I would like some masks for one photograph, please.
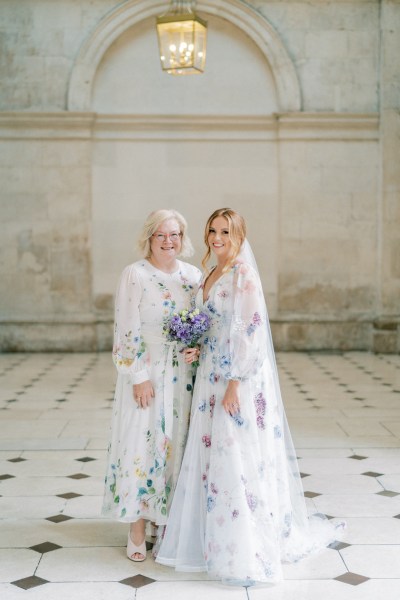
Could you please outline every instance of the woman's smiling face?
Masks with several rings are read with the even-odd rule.
[[[227,260],[231,249],[231,243],[229,235],[229,224],[227,219],[222,216],[217,216],[211,223],[208,234],[208,243],[212,251],[213,251],[219,262],[223,263]]]

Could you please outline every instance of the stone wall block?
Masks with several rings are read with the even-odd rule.
[[[83,323],[44,323],[24,322],[22,323],[0,324],[0,351],[15,352],[89,352],[94,352],[98,350],[96,331],[96,326],[92,323],[87,324]]]
[[[367,57],[373,57],[375,60],[379,55],[379,31],[355,31],[353,30],[348,33],[348,52],[350,57],[364,59]]]
[[[354,321],[341,322],[343,321],[333,322],[322,321],[318,322],[307,323],[299,322],[295,323],[275,322],[271,323],[272,334],[275,350],[286,351],[302,351],[323,350],[327,348],[334,351],[361,350],[367,350],[371,348],[372,332],[372,328],[370,323],[366,323]]]
[[[306,56],[312,58],[316,56],[323,58],[329,58],[331,59],[348,57],[348,35],[346,31],[325,31],[321,30],[317,32],[314,31],[306,34],[305,41],[305,46]]]
[[[280,314],[284,314],[290,312],[297,314],[308,314],[311,310],[314,315],[337,316],[341,314],[353,315],[362,314],[372,314],[376,304],[376,291],[373,287],[362,286],[350,288],[345,288],[342,286],[321,282],[317,282],[312,285],[307,286],[307,281],[303,280],[301,285],[295,288],[283,287],[279,289],[279,304]]]

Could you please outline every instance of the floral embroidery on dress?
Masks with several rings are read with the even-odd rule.
[[[180,271],[172,275],[166,275],[156,269],[147,261],[142,260],[126,267],[121,277],[116,299],[113,354],[113,359],[118,372],[118,379],[115,398],[102,514],[121,520],[131,522],[143,517],[165,525],[167,513],[175,488],[187,435],[193,387],[193,373],[175,347],[165,345],[162,333],[163,319],[176,309],[180,310],[192,304],[200,277],[200,271],[187,263],[180,263]],[[138,410],[132,398],[132,384],[137,373],[142,381],[148,378],[152,381],[155,395],[151,402],[155,410],[147,413],[152,416],[146,425],[143,412]],[[172,411],[167,416],[164,407],[164,390],[167,385],[172,391]],[[166,433],[166,418],[170,419],[171,439]]]
[[[266,407],[266,401],[262,393],[260,392],[255,396],[254,401],[256,409],[256,413],[257,417],[256,421],[258,429],[265,429],[265,424],[264,419]]]

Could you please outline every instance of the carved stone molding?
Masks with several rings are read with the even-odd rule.
[[[262,14],[241,0],[199,0],[196,5],[196,11],[225,19],[246,33],[260,49],[271,67],[276,84],[280,111],[301,111],[301,91],[295,68],[278,33]],[[97,68],[103,56],[112,43],[129,28],[149,17],[155,17],[165,11],[166,5],[165,0],[132,0],[124,3],[108,13],[104,17],[84,42],[77,56],[73,67],[69,84],[67,108],[71,111],[89,111],[91,106],[91,91]]]
[[[49,113],[0,112],[0,139],[94,139],[123,140],[234,140],[275,141],[318,140],[336,140],[340,141],[361,140],[379,140],[379,116],[375,113],[366,114],[332,113],[289,113],[266,116],[222,116],[204,115],[180,116],[148,115],[116,115],[65,111]]]

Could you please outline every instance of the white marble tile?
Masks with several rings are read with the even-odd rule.
[[[88,450],[106,450],[108,446],[109,437],[108,434],[103,437],[94,437],[90,438],[85,448]]]
[[[400,579],[372,579],[355,588],[357,591],[352,599],[350,596],[351,600],[376,600],[379,598],[386,600],[398,600],[400,597]]]
[[[39,576],[54,582],[59,581],[118,581],[139,574],[146,574],[158,570],[158,565],[148,565],[152,561],[148,559],[142,563],[135,563],[127,559],[125,546],[121,547],[64,548],[53,552],[46,553],[43,557],[36,574]],[[171,579],[180,579],[178,575]]]
[[[245,590],[225,587],[217,582],[207,581],[206,574],[177,573],[172,569],[155,564],[151,557],[138,566],[125,558],[126,525],[102,518],[98,514],[101,503],[110,415],[107,400],[113,396],[115,373],[108,354],[59,355],[60,362],[54,366],[55,355],[19,355],[25,366],[7,374],[0,392],[6,400],[48,364],[54,364],[50,372],[15,403],[8,404],[2,422],[9,439],[0,438],[0,472],[14,474],[15,478],[0,481],[0,513],[9,517],[0,521],[0,545],[4,552],[28,552],[27,558],[40,559],[40,555],[25,548],[47,541],[60,545],[64,549],[44,554],[36,574],[53,582],[27,591],[0,582],[0,597],[9,600],[28,596],[37,600],[56,599],[129,598],[160,600],[172,596],[185,599],[235,597],[252,600],[371,600],[381,597],[387,600],[398,600],[400,594],[397,563],[400,534],[400,520],[391,518],[400,512],[400,497],[386,498],[375,494],[384,487],[396,491],[400,484],[400,442],[396,433],[400,418],[399,398],[370,376],[357,370],[350,360],[369,366],[371,370],[393,382],[400,374],[390,364],[400,364],[400,357],[379,357],[363,353],[350,353],[345,356],[315,354],[315,360],[351,386],[351,395],[329,377],[305,354],[290,353],[278,355],[278,360],[297,376],[307,394],[302,394],[285,373],[281,378],[283,394],[298,453],[300,470],[311,475],[302,480],[305,489],[324,493],[314,499],[306,499],[309,510],[347,517],[348,525],[344,541],[355,545],[340,552],[330,550],[294,565],[285,565],[286,580],[277,586],[249,588],[247,597]],[[365,565],[392,579],[373,579],[356,587],[335,581],[331,578],[347,570],[341,556],[359,573]],[[55,403],[83,366],[89,365],[95,356],[96,366],[72,392],[65,403]],[[159,582],[136,590],[115,581],[141,572]],[[59,514],[60,501],[65,513],[77,517],[57,525],[38,517]],[[54,496],[66,492],[82,493],[83,497],[65,501]],[[28,424],[39,427],[36,440],[26,436]],[[74,481],[65,476],[79,472],[89,474],[89,478]],[[21,455],[29,461],[10,464],[7,459]],[[379,479],[362,476],[365,471],[384,473]],[[48,434],[53,426],[63,426],[62,434]],[[75,459],[91,455],[96,461],[81,463]],[[368,456],[363,462],[348,458],[353,454]],[[0,356],[0,363],[5,359],[13,365],[17,357]],[[366,398],[364,403],[355,400],[352,395]],[[315,402],[306,402],[305,397],[317,398]],[[33,568],[22,576],[33,575]],[[368,404],[374,408],[364,409],[362,404]]]
[[[384,448],[393,447],[395,448],[399,446],[399,441],[398,437],[366,436],[337,438],[331,437],[318,437],[314,436],[305,438],[303,437],[297,437],[293,436],[296,448],[324,448],[328,447],[333,448],[349,447],[350,446],[355,449],[373,447],[377,448],[379,447]]]
[[[64,499],[53,496],[23,497],[22,496],[18,498],[12,497],[0,497],[0,513],[3,519],[10,518],[30,519],[33,518],[44,518],[56,515],[63,511],[66,503]]]
[[[332,457],[328,459],[324,457],[317,456],[307,457],[300,450],[299,454],[303,457],[299,463],[301,467],[300,471],[314,475],[330,475],[333,479],[336,475],[353,474],[359,474],[368,470],[367,468],[364,468],[365,460],[361,461],[347,458],[338,458]],[[351,456],[352,452],[347,456]]]
[[[184,581],[188,580],[197,581],[209,581],[210,579],[206,572],[181,572],[169,567],[156,563],[150,553],[149,551],[147,560],[141,563],[140,570],[141,574],[159,581]]]
[[[65,547],[81,547],[89,548],[94,546],[105,547],[123,547],[126,542],[128,528],[126,524],[99,518],[90,520],[74,519],[55,524],[44,519],[21,520],[23,519],[5,520],[0,522],[0,547],[9,548],[27,548],[47,541]]]
[[[61,438],[48,438],[33,439],[27,438],[20,439],[16,438],[11,439],[7,438],[0,439],[0,449],[15,450],[52,450],[75,449],[85,449],[88,444],[88,437],[73,437],[69,438],[65,437]]]
[[[388,517],[372,517],[366,518],[360,517],[346,518],[347,527],[344,541],[350,544],[395,544],[399,545],[400,541],[400,519],[389,518]]]
[[[311,475],[302,480],[304,490],[325,494],[334,494],[339,491],[342,494],[370,494],[379,492],[384,489],[375,478],[362,475],[352,474],[346,474],[344,475],[337,473],[334,478],[328,473],[324,475]]]
[[[53,438],[59,436],[65,427],[65,420],[48,420],[34,421],[18,419],[10,426],[10,422],[0,422],[0,435],[1,439],[26,439],[24,438],[34,439]]]
[[[170,599],[179,600],[203,600],[207,597],[207,600],[247,600],[246,589],[239,587],[231,587],[225,586],[217,582],[201,581],[172,581],[167,583],[163,582],[158,582],[138,589],[135,596],[136,600],[172,600]]]
[[[133,600],[135,591],[132,587],[115,582],[87,583],[88,582],[68,583],[65,582],[61,583],[48,583],[26,591],[11,585],[4,589],[4,596],[0,585],[0,598],[3,600],[20,600],[23,598],[31,600],[129,600]]]
[[[333,494],[331,495],[324,495],[314,498],[314,502],[319,512],[338,517],[376,517],[380,516],[387,517],[392,517],[400,513],[400,497],[390,498],[384,497],[374,494],[369,495],[357,494]]]
[[[89,519],[91,518],[98,519],[101,512],[102,504],[103,500],[103,496],[84,496],[68,500],[67,501],[64,513],[75,518],[80,518]]]
[[[385,476],[379,477],[379,481],[383,486],[386,490],[388,490],[396,492],[400,494],[400,473],[396,473],[398,474],[383,475]]]
[[[353,448],[347,447],[349,448],[302,448],[300,453],[302,459],[311,458],[323,459],[327,459],[346,458],[354,454]],[[326,462],[326,465],[329,465],[329,462]]]
[[[84,420],[70,420],[67,424],[63,430],[60,437],[78,437],[84,435],[88,437],[100,437],[109,433],[109,420],[104,421]]]
[[[378,597],[388,600],[386,596],[376,595],[378,596],[369,595],[365,592],[365,584],[356,587],[333,580],[287,580],[267,590],[255,587],[248,590],[248,594],[249,600],[377,600]],[[390,600],[395,600],[394,597]]]
[[[393,435],[390,430],[375,419],[368,418],[360,420],[359,415],[355,418],[339,419],[338,424],[348,436],[367,436],[365,435],[379,436],[392,437]]]
[[[41,555],[33,550],[25,549],[0,549],[0,582],[11,582],[23,578],[31,576],[34,572],[40,560]]]
[[[361,546],[353,546],[345,548],[340,552],[344,560],[349,571],[363,575],[372,578],[396,578],[400,579],[400,545],[363,545]]]

